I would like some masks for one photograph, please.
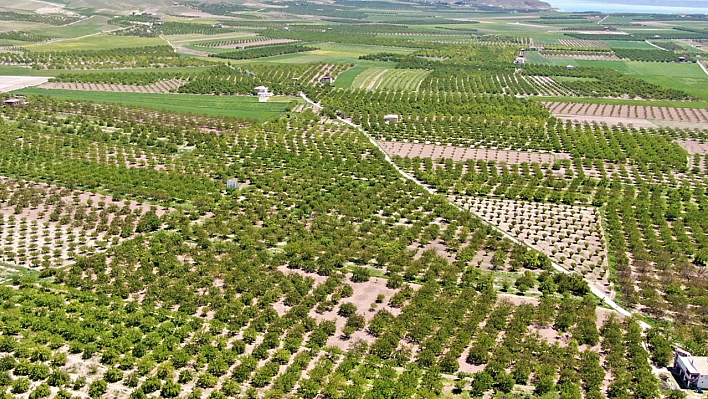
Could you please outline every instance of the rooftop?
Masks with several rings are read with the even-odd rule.
[[[688,356],[682,357],[678,356],[677,361],[683,364],[686,369],[689,373],[693,374],[697,373],[701,375],[708,375],[708,357],[698,357]]]

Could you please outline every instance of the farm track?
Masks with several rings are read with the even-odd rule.
[[[372,79],[368,81],[368,84],[365,88],[365,89],[370,90],[377,88],[380,83],[379,80],[387,71],[388,73],[388,69],[385,69],[380,72],[371,78]],[[364,84],[366,84],[367,83],[365,80]]]
[[[372,144],[383,154],[385,161],[389,164],[404,178],[419,186],[431,195],[441,195],[435,189],[419,181],[414,177],[404,171],[395,164],[388,154],[373,137],[368,134],[364,129],[350,121],[337,117],[339,121],[356,129],[367,137]],[[635,317],[632,313],[617,303],[597,286],[594,281],[589,281],[584,277],[589,286],[592,293],[600,299],[608,306],[616,311],[626,317]],[[468,211],[476,215],[484,224],[497,231],[504,237],[516,244],[528,247],[528,245],[485,220],[481,216],[463,208],[446,196],[444,196],[448,203],[461,211]],[[551,263],[552,267],[557,271],[561,273],[568,274],[573,273],[552,260]],[[304,93],[300,93],[301,97],[316,108],[321,109],[321,105],[308,98]],[[649,324],[639,319],[638,324],[645,330],[650,328]]]

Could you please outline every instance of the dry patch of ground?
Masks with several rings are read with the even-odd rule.
[[[581,123],[587,123],[605,125],[613,126],[618,125],[622,125],[631,128],[654,128],[658,127],[656,124],[648,120],[624,118],[615,117],[595,116],[571,115],[557,115],[557,118],[566,121]]]
[[[549,153],[539,153],[473,148],[434,145],[430,144],[407,143],[400,142],[379,142],[380,147],[391,155],[397,155],[403,157],[412,158],[416,157],[438,159],[442,158],[451,159],[455,161],[465,161],[470,159],[503,162],[510,164],[520,164],[524,162],[533,163],[553,163],[555,156]]]
[[[151,210],[151,206],[128,200],[123,201],[102,195],[72,190],[43,183],[25,182],[4,178],[0,178],[5,194],[0,203],[0,261],[11,265],[42,268],[48,265],[61,266],[68,264],[78,255],[86,255],[103,251],[134,235],[134,227],[141,215]],[[161,216],[166,212],[166,208],[154,208],[155,215]]]
[[[692,140],[677,140],[677,143],[690,154],[708,154],[708,143]]]
[[[708,109],[696,108],[668,107],[633,105],[605,104],[569,103],[563,102],[544,102],[543,105],[547,107],[554,116],[579,119],[578,117],[592,117],[589,121],[594,120],[601,122],[603,118],[619,118],[620,121],[629,121],[636,126],[642,121],[651,120],[696,123],[708,123]]]
[[[47,82],[39,87],[46,89],[79,90],[86,91],[119,92],[144,93],[169,93],[178,88],[186,82],[181,80],[174,79],[161,81],[150,85],[131,85],[113,84],[91,83],[59,82]]]
[[[7,92],[33,86],[39,85],[46,82],[50,78],[46,77],[22,76],[0,76],[0,92]]]

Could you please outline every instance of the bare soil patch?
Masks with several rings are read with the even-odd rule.
[[[60,82],[47,82],[39,87],[46,89],[79,90],[84,91],[120,92],[143,93],[169,93],[178,88],[186,82],[176,79],[160,81],[150,85],[130,85],[114,84],[92,83]]]
[[[694,140],[677,140],[677,143],[690,154],[708,154],[708,143]]]
[[[427,144],[396,142],[379,142],[380,147],[391,155],[397,155],[403,157],[412,158],[416,157],[438,159],[444,158],[456,161],[465,161],[470,159],[492,161],[505,162],[509,164],[520,164],[524,162],[551,163],[556,159],[555,154],[545,153],[539,153],[473,148],[446,146]]]
[[[11,265],[29,267],[40,269],[47,265],[62,266],[71,262],[76,256],[102,252],[115,245],[134,236],[134,230],[129,234],[122,234],[124,225],[136,223],[141,215],[152,209],[150,205],[128,200],[115,199],[109,196],[73,190],[43,183],[26,182],[0,177],[0,183],[8,194],[6,199],[0,202],[0,261]],[[155,206],[154,211],[159,216],[163,215],[168,209]]]
[[[637,105],[597,104],[569,103],[559,102],[544,102],[544,104],[554,116],[565,119],[600,123],[632,125],[636,127],[657,127],[657,125],[664,125],[668,122],[679,124],[687,124],[708,123],[708,109],[677,107],[662,107]]]
[[[39,85],[46,82],[50,78],[46,77],[22,76],[0,76],[0,92],[7,92],[33,86]]]

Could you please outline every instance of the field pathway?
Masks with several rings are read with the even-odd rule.
[[[440,195],[435,189],[421,182],[400,168],[393,162],[389,155],[378,143],[375,139],[371,136],[360,126],[353,123],[338,116],[337,119],[341,122],[356,129],[366,136],[369,140],[384,156],[385,161],[391,165],[402,177],[412,182],[422,188],[431,195]],[[591,292],[611,308],[626,317],[635,317],[632,313],[618,304],[591,281],[586,280]],[[462,207],[452,201],[446,196],[444,196],[449,204],[461,211],[467,211],[472,213],[479,217],[483,224],[497,231],[503,236],[519,246],[530,247],[520,240],[481,218],[481,216]],[[571,274],[571,272],[553,261],[550,262],[554,269],[564,274]],[[316,108],[321,110],[322,106],[308,98],[304,93],[300,93],[301,97]],[[641,320],[637,320],[642,329],[646,330],[650,328],[649,324]]]
[[[383,70],[373,77],[366,88],[368,90],[370,90],[376,88],[376,84],[383,74],[384,75],[387,71],[388,73],[388,69],[385,69]]]
[[[700,61],[697,62],[698,64],[705,73],[708,74],[708,70],[704,64]]]
[[[645,44],[646,43],[656,48],[664,51],[668,51],[668,50],[652,43],[648,40],[645,40]]]
[[[76,24],[80,22],[86,21],[94,17],[96,15],[92,15],[86,18],[80,19],[78,20],[65,25],[60,26],[62,27],[65,27],[70,26]]]
[[[111,30],[103,30],[98,32],[77,37],[65,38],[61,38],[53,39],[46,41],[25,45],[25,47],[28,47],[58,42],[69,40],[77,40],[89,37],[98,35],[111,33],[127,29],[129,27],[121,27]],[[85,21],[85,19],[80,21]]]
[[[190,49],[186,47],[177,45],[170,42],[163,34],[158,37],[166,41],[168,45],[172,47],[175,52],[189,55],[200,56],[208,56],[211,52]]]

